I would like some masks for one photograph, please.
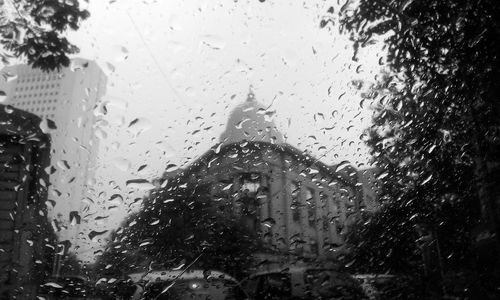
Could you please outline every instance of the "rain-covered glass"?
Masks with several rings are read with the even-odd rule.
[[[130,1],[100,0],[0,0],[0,299],[373,299],[500,299],[500,17],[499,0],[468,1],[448,0],[331,0],[285,1],[268,0]]]

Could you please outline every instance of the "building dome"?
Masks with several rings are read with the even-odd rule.
[[[220,142],[226,144],[238,142],[246,140],[249,141],[256,141],[267,142],[277,144],[284,143],[283,135],[278,131],[274,123],[270,118],[271,112],[267,111],[266,108],[256,101],[253,92],[250,91],[246,101],[234,108],[229,117],[225,131],[220,135]]]

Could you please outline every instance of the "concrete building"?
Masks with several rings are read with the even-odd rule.
[[[43,119],[41,127],[45,132],[50,133],[52,142],[49,200],[55,206],[53,210],[54,217],[61,213],[61,219],[66,222],[72,221],[78,222],[79,218],[70,218],[70,211],[74,217],[80,211],[82,203],[87,196],[87,181],[93,177],[93,171],[96,160],[99,140],[95,134],[95,127],[96,118],[94,111],[105,92],[107,79],[105,75],[95,62],[82,59],[73,59],[70,68],[64,68],[59,71],[47,72],[32,68],[26,65],[17,65],[5,67],[2,72],[8,80],[0,88],[7,96],[5,103],[14,107],[37,115]],[[63,233],[67,239],[76,234],[71,229],[71,232]]]
[[[226,129],[221,135],[220,142],[183,170],[165,174],[170,183],[175,182],[179,185],[196,186],[210,186],[209,192],[215,203],[232,203],[233,213],[240,217],[248,228],[258,232],[264,242],[277,252],[287,255],[297,255],[312,259],[321,259],[334,258],[343,244],[347,228],[359,215],[362,196],[357,183],[357,172],[348,162],[333,166],[329,166],[284,142],[283,137],[268,116],[268,112],[254,99],[254,95],[250,93],[247,100],[233,110],[229,117]]]
[[[0,105],[0,299],[35,299],[37,290],[40,283],[50,276],[55,242],[55,235],[46,217],[47,211],[46,206],[48,177],[45,170],[49,165],[50,143],[49,136],[41,131],[39,125],[41,120],[34,115],[23,111]]]

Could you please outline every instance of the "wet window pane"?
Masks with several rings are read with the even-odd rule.
[[[428,0],[348,0],[274,1],[270,0],[138,1],[56,1],[0,0],[0,299],[88,298],[93,299],[189,298],[228,299],[499,299],[500,265],[500,129],[499,82],[500,4],[493,0],[472,1]]]

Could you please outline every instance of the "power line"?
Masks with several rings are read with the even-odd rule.
[[[170,82],[167,76],[161,67],[155,56],[154,56],[152,51],[148,45],[143,35],[139,29],[139,28],[128,11],[127,10],[127,14],[135,30],[139,36],[143,44],[147,50],[149,55],[151,56],[156,67],[157,67],[161,74],[164,78],[166,80],[167,84],[174,93],[178,100],[184,105],[188,107],[190,107],[182,98],[177,92]]]

